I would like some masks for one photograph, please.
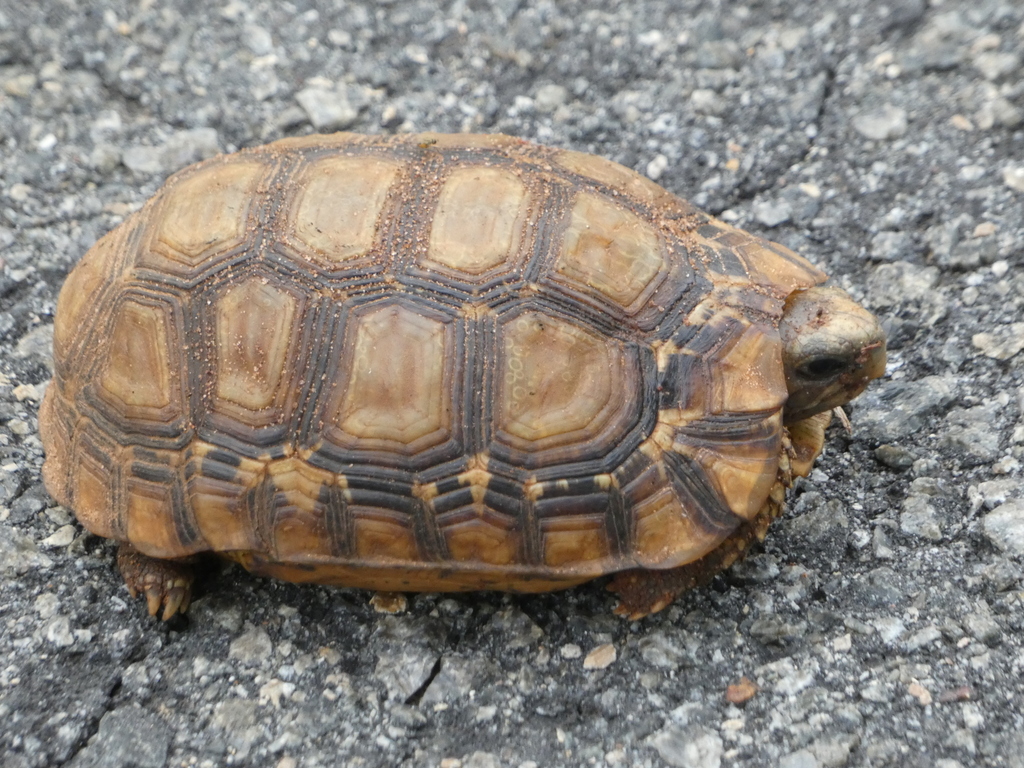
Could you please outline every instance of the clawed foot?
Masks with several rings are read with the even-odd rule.
[[[177,613],[185,613],[191,600],[191,589],[194,578],[193,569],[189,563],[178,560],[163,560],[149,557],[139,552],[129,544],[122,543],[118,552],[118,565],[130,594],[134,598],[141,594],[145,596],[149,615],[156,616],[163,607],[161,619],[166,621]]]
[[[620,600],[613,613],[634,621],[658,612],[669,606],[678,595],[696,585],[696,579],[682,569],[673,569],[665,571],[634,570],[617,573],[608,586],[608,590],[618,594]]]

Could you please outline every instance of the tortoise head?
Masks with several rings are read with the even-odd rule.
[[[886,338],[878,320],[869,312],[852,300],[846,292],[831,286],[820,286],[792,293],[786,301],[780,326],[785,376],[789,394],[785,409],[784,421],[790,424],[846,403],[861,393],[871,379],[880,377],[884,373],[886,360]]]

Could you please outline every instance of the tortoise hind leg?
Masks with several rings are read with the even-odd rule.
[[[190,602],[194,573],[190,558],[175,560],[156,559],[143,554],[128,543],[122,542],[119,547],[117,559],[119,569],[133,599],[141,593],[145,596],[149,614],[155,617],[163,606],[162,620],[167,621],[176,613],[185,613]]]

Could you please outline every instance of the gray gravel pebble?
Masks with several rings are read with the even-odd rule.
[[[929,540],[936,541],[943,538],[937,511],[925,495],[910,495],[904,500],[903,507],[900,517],[900,530],[907,534]]]
[[[863,113],[854,117],[852,123],[857,132],[867,139],[882,140],[899,138],[906,133],[908,126],[907,113],[905,109],[891,105],[887,105],[880,109]]]
[[[804,749],[789,754],[783,757],[778,764],[779,768],[820,768],[821,764],[815,755],[811,751]]]
[[[982,525],[986,535],[999,549],[1018,555],[1024,555],[1024,501],[1012,501],[1000,505],[983,517]]]
[[[863,410],[859,412],[857,424],[877,441],[888,442],[909,436],[923,428],[928,417],[953,402],[958,381],[954,376],[925,376],[913,382],[899,381],[886,382],[867,393],[862,404]]]
[[[71,763],[71,768],[161,768],[165,765],[171,740],[171,731],[163,719],[138,707],[125,707],[106,713],[100,721],[98,733]]]
[[[298,92],[295,97],[300,106],[305,110],[313,127],[322,132],[329,132],[342,130],[351,126],[358,117],[358,111],[352,107],[344,89],[332,89],[321,87],[308,87]]]
[[[229,657],[237,660],[241,663],[247,665],[257,665],[267,660],[270,656],[273,650],[272,642],[267,632],[262,627],[253,627],[232,641],[229,648]]]
[[[187,165],[212,156],[219,152],[217,131],[212,128],[199,128],[175,133],[159,147],[141,146],[131,147],[121,152],[121,160],[130,169],[139,174],[168,174]]]
[[[1014,322],[998,328],[991,332],[984,332],[973,335],[971,340],[973,345],[985,355],[998,360],[1007,360],[1018,354],[1024,347],[1024,322]]]
[[[719,768],[722,762],[723,746],[722,739],[714,732],[699,726],[680,728],[676,726],[669,726],[650,737],[650,742],[664,761],[675,768]]]

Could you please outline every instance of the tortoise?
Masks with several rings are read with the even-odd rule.
[[[144,593],[150,613],[166,619],[189,606],[194,555],[213,551],[257,573],[289,580],[390,591],[552,591],[612,573],[619,613],[639,619],[736,561],[780,513],[793,477],[807,474],[822,445],[831,410],[853,398],[885,368],[885,338],[877,320],[796,253],[711,217],[638,174],[609,160],[503,136],[426,134],[389,137],[335,134],[291,138],[201,162],[177,173],[140,209],[96,243],[73,269],[59,295],[54,328],[55,373],[40,409],[46,488],[94,534],[121,542],[117,559],[131,594]]]

